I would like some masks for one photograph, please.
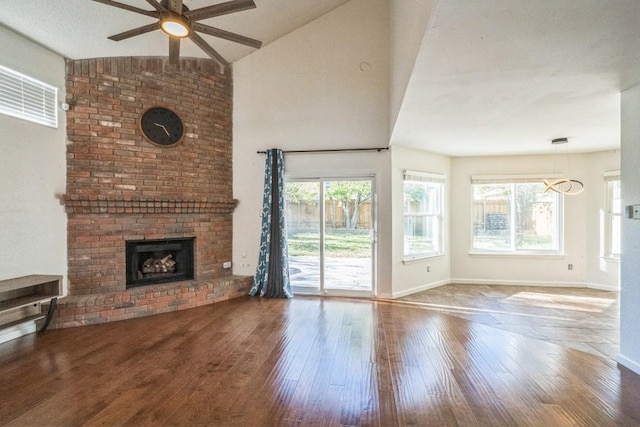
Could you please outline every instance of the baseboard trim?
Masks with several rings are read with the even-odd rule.
[[[640,364],[625,356],[620,353],[617,356],[616,360],[619,364],[632,371],[639,375],[640,375]]]
[[[616,292],[620,292],[620,290],[618,286],[606,285],[602,284],[588,283],[586,285],[587,288],[592,289],[607,291]]]
[[[452,282],[448,279],[440,281],[430,283],[422,285],[409,289],[397,292],[393,292],[392,294],[382,294],[378,296],[378,298],[385,299],[395,299],[399,298],[419,292],[426,290],[431,289],[445,285],[449,284]]]

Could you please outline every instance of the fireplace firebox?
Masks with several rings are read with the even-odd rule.
[[[130,288],[149,285],[195,279],[194,238],[177,238],[175,239],[141,240],[126,241],[126,289]]]

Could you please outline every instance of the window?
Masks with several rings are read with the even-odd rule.
[[[0,113],[51,127],[57,127],[57,88],[7,68],[0,66]]]
[[[557,192],[543,193],[545,186],[539,178],[514,178],[472,178],[473,204],[472,208],[473,226],[472,250],[478,252],[501,253],[558,253],[562,251],[560,232],[562,198]]]
[[[606,194],[606,213],[605,236],[605,257],[615,258],[619,258],[621,253],[621,228],[622,216],[621,185],[619,172],[605,172]]]
[[[444,176],[410,171],[405,171],[403,184],[404,206],[404,260],[410,260],[438,255],[443,252],[442,232]]]

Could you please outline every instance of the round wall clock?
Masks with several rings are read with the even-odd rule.
[[[173,111],[164,107],[152,107],[143,112],[140,118],[139,125],[144,137],[151,142],[158,145],[168,147],[178,144],[182,139],[184,135],[184,126],[180,117]]]

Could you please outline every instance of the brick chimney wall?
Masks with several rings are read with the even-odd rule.
[[[54,325],[60,327],[106,322],[193,307],[246,294],[251,282],[251,277],[234,277],[222,264],[232,259],[232,213],[236,203],[232,197],[232,78],[230,70],[222,70],[210,59],[182,59],[178,68],[169,65],[166,58],[126,58],[67,60],[67,102],[71,107],[67,114],[67,193],[63,196],[68,217],[68,260],[69,296],[61,300]],[[195,237],[196,280],[126,289],[125,258],[125,240]],[[181,115],[185,128],[185,138],[175,147],[160,147],[144,139],[138,125],[141,113],[152,106],[165,106]]]

